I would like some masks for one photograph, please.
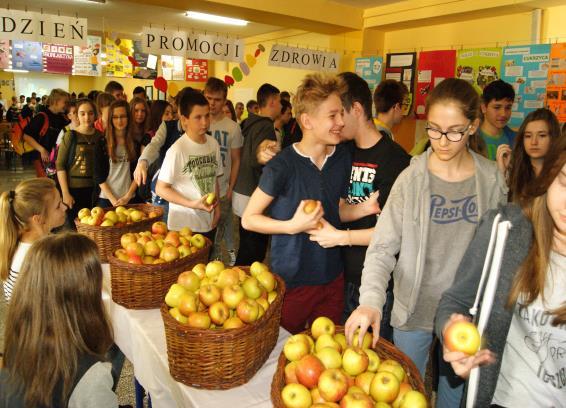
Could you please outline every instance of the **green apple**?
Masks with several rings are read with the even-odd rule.
[[[167,293],[165,297],[165,303],[169,306],[174,308],[178,307],[181,296],[186,293],[186,289],[182,286],[176,283],[172,285],[171,286]]]
[[[206,244],[206,241],[204,236],[202,234],[198,234],[198,233],[192,236],[190,240],[191,245],[199,249],[203,249]]]
[[[301,384],[292,383],[286,385],[281,392],[281,397],[286,408],[307,408],[311,407],[312,403],[312,399],[310,391],[306,387]]]
[[[389,372],[378,372],[372,380],[370,387],[370,394],[376,402],[382,402],[389,403],[393,402],[399,393],[400,385],[399,381],[395,375]]]
[[[330,318],[324,316],[320,316],[313,321],[311,328],[312,337],[316,340],[323,334],[328,334],[333,337],[335,333],[335,325]]]
[[[178,308],[173,308],[169,310],[170,315],[181,324],[187,324],[187,317],[182,314]]]
[[[269,270],[266,264],[256,261],[252,263],[252,264],[250,267],[250,273],[252,276],[256,276],[259,273],[263,271],[267,271]]]
[[[342,350],[341,347],[334,339],[331,334],[325,333],[320,335],[317,339],[315,343],[315,348],[317,352],[323,349],[328,347],[333,348],[339,352],[343,351]]]
[[[91,216],[91,212],[89,208],[82,208],[78,213],[78,217],[82,222],[82,219],[87,217]]]
[[[316,356],[321,360],[326,369],[333,368],[341,368],[342,364],[342,359],[341,355],[339,351],[335,349],[330,347],[326,347],[321,349],[322,350],[317,351]]]
[[[267,271],[261,271],[255,276],[256,278],[262,286],[267,292],[270,292],[274,290],[276,286],[276,280],[274,276],[271,272]]]
[[[356,376],[364,372],[367,368],[369,364],[369,359],[366,353],[362,349],[358,348],[347,348],[344,352],[342,358],[342,366],[345,372],[351,376]]]
[[[254,300],[258,298],[262,295],[262,290],[260,286],[259,281],[254,277],[249,277],[243,282],[242,287],[247,297]]]
[[[192,271],[185,271],[178,276],[177,283],[184,287],[187,290],[194,293],[199,289],[201,282],[200,278]]]
[[[245,298],[245,294],[242,288],[238,285],[232,285],[223,288],[222,293],[222,298],[223,302],[227,304],[230,309],[235,309],[240,302]]]
[[[225,266],[222,261],[217,260],[213,260],[206,265],[205,272],[207,277],[210,278],[217,276],[225,269]]]
[[[308,342],[303,338],[297,335],[293,335],[287,339],[283,349],[284,354],[286,358],[290,361],[298,361],[303,357],[309,354],[310,350],[310,346]]]

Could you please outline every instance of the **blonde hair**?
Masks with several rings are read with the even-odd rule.
[[[76,233],[63,233],[42,238],[34,243],[26,257],[7,312],[5,333],[4,366],[15,389],[24,390],[25,406],[52,406],[53,399],[59,397],[67,403],[74,383],[79,359],[83,355],[94,355],[102,360],[112,343],[112,333],[101,297],[102,283],[102,272],[96,244],[87,237]]]
[[[63,98],[70,98],[70,97],[69,93],[61,89],[57,88],[53,89],[48,97],[47,101],[47,105],[50,106],[54,105],[56,102]]]
[[[9,191],[5,191],[0,194],[0,216],[4,223],[0,231],[0,278],[4,281],[8,278],[9,270],[20,236],[25,230],[29,228],[29,221],[35,215],[46,216],[47,210],[47,204],[50,194],[56,191],[55,183],[51,179],[45,178],[33,178],[19,183],[15,190]]]
[[[320,104],[324,102],[330,95],[335,94],[339,97],[347,91],[345,82],[339,77],[334,75],[315,73],[306,76],[298,88],[293,100],[293,105],[295,109],[295,115],[301,125],[301,114],[314,112]]]

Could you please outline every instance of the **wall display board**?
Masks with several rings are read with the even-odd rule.
[[[73,68],[73,46],[67,45],[43,43],[42,60],[43,58],[43,72],[52,73],[64,74],[68,75],[72,74]]]
[[[5,69],[10,68],[10,61],[11,57],[10,48],[10,41],[8,40],[0,40],[0,69]]]
[[[402,82],[406,85],[409,90],[409,95],[403,106],[403,114],[407,115],[412,107],[414,99],[414,88],[416,65],[416,52],[410,53],[388,53],[386,57],[386,66],[384,79],[391,79]]]
[[[186,75],[185,80],[195,82],[206,82],[208,79],[208,60],[196,59],[186,59]]]
[[[128,57],[133,51],[133,41],[130,39],[126,39],[122,38],[114,40],[106,37],[105,42],[105,53],[106,53],[104,69],[106,76],[115,77],[132,77],[133,71],[133,67]]]
[[[97,36],[91,36],[89,35],[87,39],[87,46],[74,46],[74,58],[73,73],[74,75],[93,76],[102,76],[101,61],[101,37]]]
[[[566,122],[566,43],[559,43],[555,44],[552,44],[550,54],[550,64],[548,74],[548,80],[546,92],[546,106],[556,114],[560,122]]]
[[[355,58],[355,72],[368,83],[369,86],[372,93],[380,82],[382,77],[383,59],[382,57],[366,57],[362,58]]]
[[[185,61],[184,57],[178,56],[174,56],[162,55],[161,58],[162,76],[167,80],[185,80]]]
[[[503,55],[501,69],[501,79],[513,85],[516,95],[511,118],[508,125],[513,128],[518,128],[528,113],[536,109],[543,107],[546,95],[546,91],[550,54],[550,44],[540,44],[538,45],[510,46],[503,49]]]
[[[458,50],[457,55],[455,77],[469,81],[476,89],[481,95],[484,87],[491,82],[500,78],[500,71],[502,56],[502,48],[481,48],[479,49],[470,49]]]
[[[418,119],[425,119],[425,106],[426,98],[433,88],[444,79],[453,77],[456,63],[456,50],[439,50],[437,51],[424,51],[419,54],[417,74],[417,81],[415,93],[415,112]]]
[[[141,79],[155,79],[157,76],[157,71],[156,66],[157,60],[157,56],[143,52],[142,48],[142,44],[141,40],[134,40],[133,45],[134,50],[133,55],[133,61],[135,61],[133,68],[133,77]]]
[[[42,64],[42,44],[39,42],[15,40],[12,43],[12,68],[15,69],[37,72],[42,72],[43,69]]]

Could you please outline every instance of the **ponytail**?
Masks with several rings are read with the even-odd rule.
[[[29,221],[33,215],[45,215],[47,206],[48,195],[55,190],[55,183],[51,180],[47,178],[34,178],[22,182],[17,186],[15,190],[7,191],[0,194],[0,218],[4,220],[4,224],[0,230],[0,278],[4,281],[8,278],[10,266],[21,235],[29,226]]]

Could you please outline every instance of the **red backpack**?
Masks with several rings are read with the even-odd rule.
[[[19,115],[17,121],[12,124],[11,137],[10,137],[13,148],[15,152],[19,155],[30,152],[34,150],[34,148],[24,141],[24,130],[31,121],[30,117],[25,118]],[[39,134],[40,138],[44,136],[47,132],[49,127],[49,122],[47,114],[45,112],[41,112],[37,115],[44,115],[44,122]]]

